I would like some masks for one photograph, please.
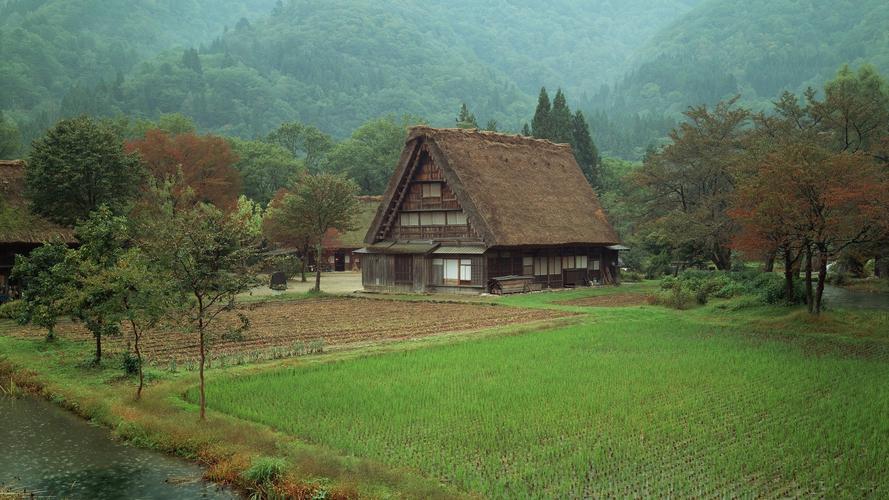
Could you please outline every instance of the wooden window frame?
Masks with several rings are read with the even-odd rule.
[[[396,284],[413,284],[413,256],[409,255],[395,255],[393,264],[394,270],[394,280]]]

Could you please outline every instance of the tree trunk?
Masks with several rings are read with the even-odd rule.
[[[142,358],[140,348],[140,334],[135,324],[135,322],[131,320],[131,325],[134,335],[134,349],[136,354],[138,365],[138,370],[139,382],[135,398],[137,401],[141,399],[141,395],[144,385],[144,377],[142,365]]]
[[[306,264],[307,258],[306,260],[307,255],[305,253],[304,255],[300,260],[300,268],[301,280],[303,283],[307,282],[306,269]]]
[[[824,250],[820,250],[819,255],[819,266],[817,290],[815,300],[815,305],[814,314],[819,315],[822,310],[822,300],[827,274],[827,254]]]
[[[731,266],[731,250],[720,246],[717,244],[714,249],[713,256],[712,260],[718,270],[725,271],[730,270]]]
[[[774,271],[774,264],[776,257],[776,252],[770,252],[766,257],[763,267],[763,272],[770,273]]]
[[[792,252],[790,249],[784,249],[784,264],[785,286],[785,300],[791,304],[795,302],[794,275]]]
[[[198,297],[199,309],[198,325],[199,331],[199,348],[200,358],[199,362],[200,396],[200,420],[206,420],[205,404],[206,400],[205,395],[205,381],[204,377],[205,355],[204,328],[204,310],[202,297]]]
[[[805,278],[806,296],[806,303],[810,313],[814,312],[814,299],[812,283],[812,275],[813,267],[812,258],[813,258],[811,245],[807,243],[806,248]]]
[[[323,250],[323,246],[319,243],[316,247],[316,277],[314,291],[316,292],[320,292],[321,270],[321,263]]]
[[[55,340],[54,325],[48,328],[48,331],[46,337],[46,341],[49,342],[54,342]]]

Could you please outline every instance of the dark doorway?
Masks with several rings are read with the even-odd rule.
[[[334,256],[334,271],[341,272],[345,271],[345,254],[340,252],[336,252]]]

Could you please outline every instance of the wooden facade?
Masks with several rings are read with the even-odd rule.
[[[481,293],[488,290],[491,279],[506,276],[525,276],[535,289],[619,283],[617,250],[610,248],[619,242],[568,148],[539,140],[498,134],[421,127],[413,130],[366,239],[362,251],[362,280],[366,290],[385,292]],[[551,194],[534,186],[545,182]],[[551,173],[539,168],[535,163],[551,167]],[[484,177],[501,187],[484,185]],[[545,196],[559,196],[548,201]]]

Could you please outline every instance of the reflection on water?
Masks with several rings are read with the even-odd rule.
[[[825,286],[823,298],[828,308],[851,308],[880,309],[889,310],[889,294],[851,290],[844,288],[832,286]]]
[[[127,446],[111,439],[109,430],[93,425],[45,401],[29,398],[15,400],[0,396],[0,484],[18,491],[27,490],[38,495],[67,498],[100,499],[136,498],[143,499],[228,499],[237,498],[233,493],[201,481],[201,468],[193,464],[158,453]]]

